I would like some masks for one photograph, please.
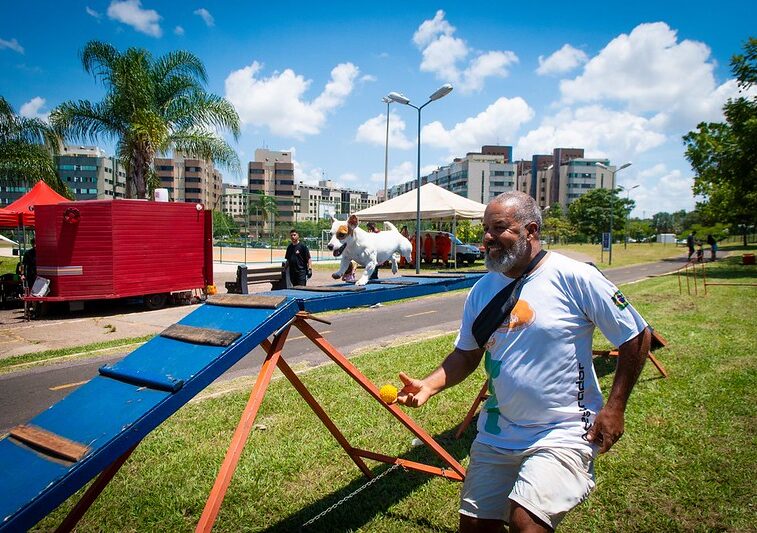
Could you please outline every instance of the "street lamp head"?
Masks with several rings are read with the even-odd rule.
[[[381,98],[382,102],[388,104],[392,102],[393,101],[389,96],[385,96]]]
[[[609,170],[608,166],[600,162],[595,162],[595,166],[597,166],[604,169]]]
[[[429,96],[429,100],[434,101],[442,98],[451,92],[453,88],[451,84],[445,84],[438,89],[431,95]]]
[[[409,99],[400,93],[394,92],[390,92],[387,96],[388,99],[394,102],[399,103],[404,105],[408,105],[410,103],[410,99]]]
[[[617,171],[624,169],[631,166],[632,164],[631,162],[627,162],[618,168]]]
[[[639,187],[641,185],[637,184],[635,185],[634,185],[627,190],[629,191]]]

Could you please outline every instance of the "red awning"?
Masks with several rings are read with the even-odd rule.
[[[68,202],[69,200],[56,192],[48,185],[44,181],[39,181],[34,187],[23,196],[14,202],[4,208],[0,209],[0,227],[5,227],[34,226],[35,219],[33,210],[35,205],[44,205],[55,204],[63,202]]]

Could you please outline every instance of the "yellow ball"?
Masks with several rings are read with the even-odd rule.
[[[383,401],[388,404],[394,403],[396,401],[398,392],[397,388],[390,384],[386,384],[381,387],[379,391],[380,396]]]

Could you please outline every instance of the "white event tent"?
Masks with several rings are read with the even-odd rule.
[[[436,219],[482,219],[486,205],[466,198],[442,188],[431,182],[421,186],[421,201],[420,208],[421,220]],[[364,221],[405,220],[415,220],[417,210],[417,190],[413,189],[399,196],[355,213],[359,219]]]
[[[451,219],[453,223],[452,234],[456,233],[456,219],[482,219],[486,205],[464,197],[449,191],[432,183],[428,183],[420,187],[420,220],[437,219]],[[355,213],[359,220],[366,221],[382,221],[415,220],[417,215],[417,188],[399,196]],[[453,257],[456,257],[457,249],[456,239],[453,239]]]

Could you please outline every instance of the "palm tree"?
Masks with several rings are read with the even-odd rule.
[[[257,212],[259,212],[264,222],[275,216],[278,215],[278,206],[274,196],[263,194],[261,194],[253,205]]]
[[[34,118],[27,118],[16,115],[12,106],[0,95],[0,183],[11,185],[31,184],[43,180],[59,193],[71,198],[71,193],[58,176],[53,156],[58,151],[60,140],[52,128],[44,121]]]
[[[214,131],[229,130],[237,140],[240,132],[240,119],[233,106],[223,98],[206,92],[203,87],[206,81],[206,71],[200,59],[187,51],[175,51],[155,59],[147,50],[132,47],[122,53],[109,44],[90,40],[80,54],[85,71],[104,84],[106,91],[105,99],[96,103],[84,100],[65,102],[51,112],[51,121],[55,128],[67,137],[95,142],[105,139],[116,140],[117,154],[127,174],[126,197],[144,198],[157,181],[153,166],[154,156],[174,150],[203,159],[210,160],[238,173],[240,166],[236,152]]]

